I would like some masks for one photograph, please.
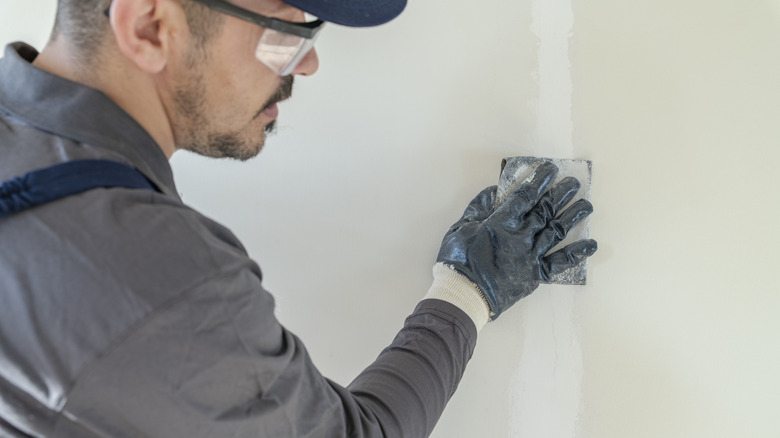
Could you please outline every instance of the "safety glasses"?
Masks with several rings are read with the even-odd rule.
[[[222,0],[193,0],[214,10],[260,26],[265,29],[255,51],[255,58],[279,76],[288,76],[313,47],[319,32],[326,23],[318,19],[313,21],[300,23],[286,21],[257,14]]]

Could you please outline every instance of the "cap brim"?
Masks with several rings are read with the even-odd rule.
[[[282,0],[287,4],[313,15],[324,21],[351,27],[366,27],[375,26],[386,23],[398,16],[405,8],[407,0]]]

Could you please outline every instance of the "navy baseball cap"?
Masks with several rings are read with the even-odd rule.
[[[407,0],[282,0],[283,2],[312,15],[323,21],[351,27],[367,27],[379,25],[387,22],[398,16],[406,6]]]

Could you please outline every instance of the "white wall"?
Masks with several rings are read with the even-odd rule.
[[[779,298],[774,276],[780,233],[776,224],[780,206],[775,190],[780,144],[780,5],[777,1],[671,0],[604,1],[544,0],[470,2],[412,1],[400,19],[376,29],[360,30],[329,27],[319,40],[320,73],[298,81],[294,98],[281,106],[281,129],[258,158],[247,163],[208,160],[181,153],[172,160],[184,200],[231,227],[264,269],[266,286],[278,297],[280,318],[304,339],[321,371],[345,385],[384,348],[430,282],[430,271],[442,234],[478,190],[495,182],[501,157],[524,154],[594,160],[592,235],[600,241],[586,287],[544,287],[483,331],[473,360],[434,437],[603,437],[779,436],[780,422],[774,412],[780,404]],[[54,0],[0,0],[0,42],[24,38],[41,46],[51,25]]]
[[[47,40],[55,19],[56,0],[0,0],[0,42],[4,47],[8,42],[19,41],[24,41],[40,49]]]
[[[780,201],[777,191],[780,150],[780,1],[640,0],[625,2],[595,0],[575,2],[575,21],[571,52],[574,81],[574,137],[579,153],[594,160],[597,166],[593,196],[599,212],[592,222],[591,233],[600,239],[601,250],[592,266],[590,288],[582,306],[585,420],[593,437],[775,437],[780,436],[780,341],[780,286],[777,281]]]

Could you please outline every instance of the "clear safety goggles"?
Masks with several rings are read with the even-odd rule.
[[[265,29],[255,51],[255,58],[279,76],[285,76],[289,75],[313,47],[320,31],[326,22],[307,16],[307,22],[292,22],[264,16],[239,7],[222,0],[193,0],[214,10],[255,24]]]

